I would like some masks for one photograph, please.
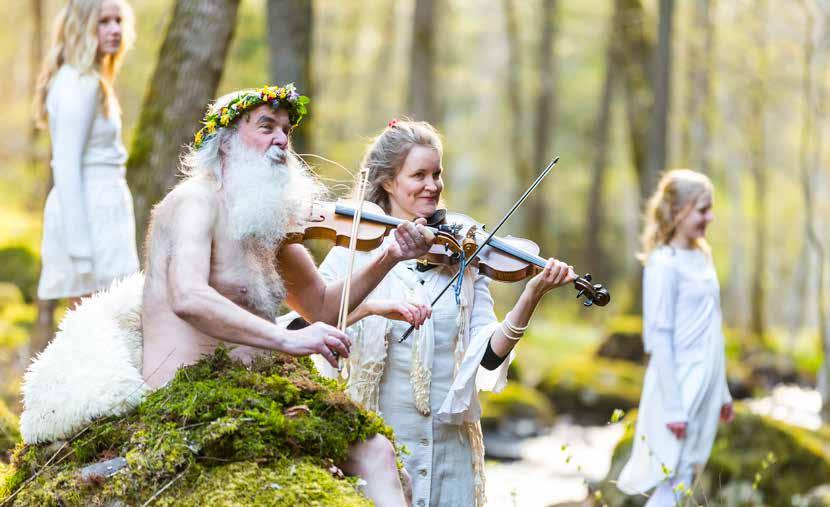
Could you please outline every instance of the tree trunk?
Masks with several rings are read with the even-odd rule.
[[[766,280],[768,245],[767,232],[767,208],[768,176],[766,166],[766,145],[765,126],[767,93],[765,83],[768,77],[767,64],[765,27],[766,15],[766,1],[757,4],[753,9],[758,17],[755,36],[757,67],[753,73],[753,80],[749,95],[750,104],[749,108],[748,127],[750,159],[749,164],[755,187],[755,210],[754,239],[755,263],[751,288],[751,310],[750,331],[756,339],[764,340],[766,332]]]
[[[57,300],[41,300],[36,301],[37,314],[30,336],[28,358],[33,357],[45,348],[54,333],[54,314],[57,304]],[[31,41],[29,90],[34,90],[40,64],[43,59],[43,42],[44,38],[43,19],[43,0],[30,0],[33,33]],[[29,165],[34,174],[43,174],[43,186],[36,191],[37,197],[35,201],[39,203],[41,211],[43,210],[47,194],[52,185],[51,171],[48,164],[38,152],[38,144],[40,133],[33,121],[30,128],[29,153]]]
[[[601,95],[601,100],[595,127],[595,149],[592,167],[592,177],[589,198],[586,204],[586,229],[585,236],[586,240],[583,255],[589,269],[597,279],[604,280],[610,274],[604,261],[605,255],[601,239],[604,226],[605,211],[603,204],[603,194],[605,183],[611,116],[611,106],[615,82],[614,76],[616,72],[614,58],[612,30],[609,30],[609,40],[606,52],[605,73]]]
[[[142,244],[151,208],[175,183],[182,146],[191,143],[208,103],[214,99],[234,30],[240,0],[176,0],[172,17],[159,53],[159,59],[146,94],[127,165],[127,173],[136,208],[137,231]]]
[[[545,167],[554,154],[550,150],[551,140],[555,137],[557,117],[556,96],[556,84],[557,80],[556,69],[555,42],[557,31],[557,0],[543,0],[541,16],[541,30],[542,38],[539,48],[540,89],[536,102],[536,118],[534,131],[533,162],[523,183],[529,185],[534,175],[530,171],[538,171]],[[552,245],[550,241],[550,234],[546,230],[547,205],[541,187],[538,194],[526,201],[527,237],[538,243],[543,256],[551,256]]]
[[[671,92],[671,71],[672,31],[674,4],[674,0],[659,0],[659,38],[656,64],[654,68],[654,104],[649,132],[649,153],[645,183],[647,188],[652,189],[656,186],[659,174],[666,169],[667,157],[667,141],[669,125],[669,116]]]
[[[823,142],[821,127],[817,125],[816,116],[823,111],[826,104],[826,88],[822,78],[826,75],[826,53],[830,47],[826,26],[830,19],[830,12],[821,13],[823,18],[817,30],[815,17],[810,7],[802,3],[806,17],[807,28],[805,32],[803,60],[804,69],[802,87],[804,107],[800,141],[799,158],[801,173],[800,179],[805,206],[805,233],[807,242],[813,250],[817,259],[816,272],[817,297],[815,299],[817,310],[817,325],[824,358],[819,375],[819,389],[822,401],[821,415],[824,422],[830,422],[830,358],[830,327],[828,326],[826,285],[825,280],[826,252],[820,236],[816,222],[815,211],[817,174],[821,168],[821,158]],[[810,301],[809,292],[805,289],[804,299]]]
[[[626,110],[632,154],[632,158],[637,175],[641,199],[647,198],[653,190],[653,186],[648,177],[648,167],[647,163],[649,136],[649,120],[653,117],[654,99],[654,88],[651,76],[651,64],[656,48],[646,29],[646,15],[640,0],[615,0],[614,28],[615,40],[619,42],[615,47],[615,59],[619,64],[624,86]]]
[[[381,42],[378,47],[377,53],[373,67],[373,78],[366,84],[367,91],[365,103],[374,105],[363,114],[365,122],[362,132],[377,132],[400,111],[400,104],[398,100],[390,100],[390,96],[385,90],[389,85],[388,79],[395,52],[396,28],[396,3],[384,1],[380,15],[381,20],[380,38]]]
[[[415,0],[415,10],[413,18],[413,25],[408,104],[408,109],[415,119],[427,121],[435,123],[439,120],[436,116],[434,93],[434,64],[435,50],[434,46],[436,21],[435,16],[435,0]]]
[[[508,152],[512,163],[518,190],[516,196],[520,195],[525,187],[535,179],[531,169],[531,163],[528,157],[528,147],[524,134],[524,110],[522,102],[522,87],[521,72],[522,68],[521,53],[521,42],[519,36],[516,8],[512,0],[504,0],[503,4],[505,19],[505,31],[507,46],[507,58],[506,95],[508,100],[509,118],[510,147]],[[518,229],[528,233],[529,223],[534,221],[525,208],[517,215],[514,223]],[[540,199],[541,195],[535,195],[525,204]],[[541,216],[536,221],[541,222]]]
[[[713,0],[695,0],[693,21],[687,49],[687,82],[686,109],[683,121],[684,128],[683,132],[681,160],[685,166],[709,173],[711,169],[711,133],[714,95],[712,91],[712,82],[715,28],[713,12]]]
[[[649,174],[647,162],[649,139],[649,119],[652,118],[654,106],[654,87],[651,77],[651,62],[656,49],[654,42],[646,30],[646,17],[641,0],[616,0],[614,10],[614,60],[622,78],[632,158],[638,181],[638,187],[641,204],[654,191],[654,184]],[[639,313],[642,308],[642,279],[639,264],[631,284],[634,294],[628,312]]]
[[[309,0],[267,0],[267,33],[269,49],[269,73],[271,84],[278,86],[292,81],[302,94],[314,97],[311,68],[313,23],[313,2]],[[311,124],[309,116],[292,133],[292,147],[298,153],[305,153],[311,149],[310,128]]]

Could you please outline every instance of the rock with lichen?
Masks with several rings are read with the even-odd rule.
[[[344,461],[350,445],[379,433],[394,441],[391,429],[375,413],[364,410],[349,399],[336,382],[319,376],[310,361],[276,353],[259,359],[247,366],[233,360],[223,348],[192,366],[181,369],[170,383],[149,395],[136,410],[125,416],[98,420],[67,442],[49,445],[18,445],[10,466],[0,477],[0,503],[17,506],[52,505],[143,505],[151,499],[154,505],[276,505],[359,506],[372,504],[358,490],[358,478],[344,477],[335,464]],[[124,457],[127,465],[111,474],[89,474],[90,466],[116,457]]]

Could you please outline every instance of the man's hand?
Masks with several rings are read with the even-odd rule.
[[[405,321],[409,324],[417,329],[431,316],[432,310],[430,306],[423,304],[417,304],[384,300],[374,300],[364,302],[367,314],[379,316],[394,320]]]
[[[687,427],[687,422],[673,422],[666,425],[669,430],[680,440],[684,439],[686,437]]]
[[[349,356],[351,341],[348,336],[333,326],[321,322],[317,322],[305,328],[295,331],[287,331],[288,338],[279,350],[295,356],[303,356],[319,352],[334,368],[338,367],[337,355],[345,358]]]
[[[405,222],[397,227],[394,234],[395,240],[390,246],[388,251],[395,261],[400,261],[419,258],[427,253],[435,240],[435,236],[430,230],[425,227],[426,220],[422,217],[412,222]]]
[[[732,403],[728,403],[723,405],[722,405],[720,413],[720,420],[725,423],[731,423],[734,418],[734,408]]]

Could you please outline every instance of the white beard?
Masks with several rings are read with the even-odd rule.
[[[274,145],[266,153],[261,154],[245,146],[237,136],[231,142],[223,178],[223,186],[228,216],[228,230],[232,238],[241,241],[255,240],[269,247],[275,247],[283,240],[290,229],[302,223],[313,201],[321,195],[323,188],[293,154]]]

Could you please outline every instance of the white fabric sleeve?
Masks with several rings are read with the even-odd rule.
[[[725,369],[724,368],[723,389],[723,395],[722,406],[734,402],[730,392],[728,385]]]
[[[52,165],[55,190],[57,194],[62,212],[62,222],[69,256],[73,259],[76,269],[82,273],[92,271],[92,244],[89,220],[86,211],[82,169],[83,154],[97,110],[99,97],[99,80],[93,75],[81,75],[71,68],[69,72],[64,72],[64,78],[55,82],[50,90],[53,108],[49,117],[52,149]]]
[[[654,368],[659,381],[664,410],[663,419],[667,422],[679,422],[688,420],[683,406],[681,390],[675,375],[674,349],[673,342],[675,322],[675,312],[677,301],[677,291],[676,276],[671,265],[658,259],[647,264],[644,270],[643,289],[643,337],[645,349],[651,356],[648,368]]]
[[[492,337],[500,322],[497,318],[494,311],[494,301],[489,289],[491,280],[484,276],[478,275],[474,284],[475,302],[471,313],[470,332],[470,349],[476,351],[475,355],[478,356],[478,370],[476,378],[476,387],[480,390],[499,392],[503,390],[507,383],[507,377],[509,366],[515,357],[515,353],[512,349],[503,362],[496,369],[488,370],[480,365]],[[479,356],[478,346],[483,346]]]

